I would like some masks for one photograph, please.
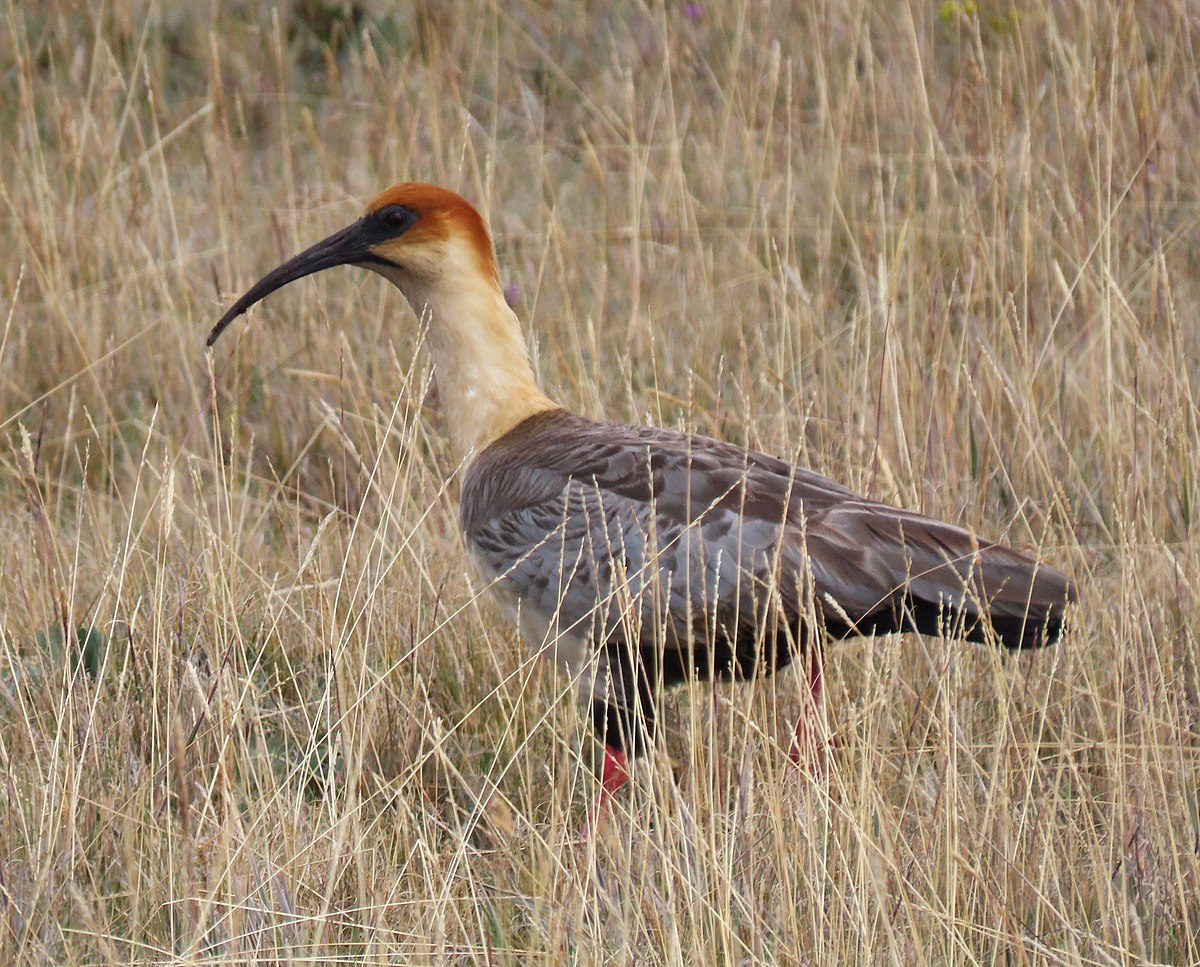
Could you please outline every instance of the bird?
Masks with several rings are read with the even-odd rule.
[[[914,632],[1019,650],[1054,644],[1062,638],[1077,587],[1064,573],[1017,549],[981,538],[968,529],[870,498],[793,462],[693,432],[591,419],[557,405],[540,388],[520,322],[504,296],[492,237],[480,212],[459,194],[435,185],[411,182],[393,185],[372,199],[359,219],[264,275],[221,316],[206,339],[211,346],[233,320],[280,287],[341,264],[370,269],[396,286],[425,326],[441,414],[461,470],[459,521],[465,546],[511,613],[524,640],[575,678],[602,750],[598,771],[600,806],[627,782],[632,760],[653,747],[664,690],[687,681],[754,678],[778,672],[797,660],[807,667],[809,694],[788,751],[797,763],[814,756],[814,709],[821,703],[826,644],[852,637]]]

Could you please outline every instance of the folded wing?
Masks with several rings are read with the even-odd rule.
[[[618,642],[661,660],[681,677],[687,674],[752,674],[758,667],[785,664],[797,644],[819,628],[836,637],[913,630],[1020,648],[1049,643],[1061,634],[1064,609],[1074,592],[1066,576],[1011,548],[979,540],[962,528],[866,499],[820,475],[777,459],[707,438],[657,429],[595,423],[559,410],[534,416],[481,454],[469,470],[462,493],[462,526],[468,543],[479,559],[521,603],[526,628],[532,616],[555,634],[569,634],[598,646]]]

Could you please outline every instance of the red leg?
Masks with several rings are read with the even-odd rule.
[[[604,748],[601,780],[602,790],[601,795],[608,798],[615,794],[628,780],[628,761],[624,752],[606,744]]]
[[[594,806],[590,812],[583,833],[582,842],[587,843],[593,832],[599,829],[607,813],[610,800],[628,780],[628,760],[625,752],[605,743],[603,753],[600,782],[601,787],[597,794]]]
[[[808,664],[808,681],[810,696],[805,700],[796,724],[789,756],[796,765],[805,767],[818,774],[824,771],[824,753],[829,745],[821,733],[820,712],[823,692],[824,662],[823,652],[814,647],[805,657]]]

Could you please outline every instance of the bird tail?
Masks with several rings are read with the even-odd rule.
[[[906,620],[913,630],[984,643],[998,643],[1013,651],[1056,644],[1062,637],[1068,605],[1077,598],[1073,582],[1064,574],[1006,546],[995,544],[979,547],[966,562],[943,563],[910,582],[904,604]]]
[[[993,542],[982,542],[969,532],[952,524],[882,505],[859,504],[840,507],[825,515],[819,533],[808,535],[809,551],[822,562],[824,582],[834,607],[823,609],[827,627],[837,636],[912,631],[984,643],[997,643],[1014,650],[1054,644],[1061,638],[1069,604],[1076,599],[1075,587],[1066,575],[1013,548]]]

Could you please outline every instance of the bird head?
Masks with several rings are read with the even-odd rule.
[[[274,291],[295,280],[338,265],[354,265],[376,271],[397,285],[419,313],[444,278],[469,279],[487,286],[499,287],[499,277],[490,236],[481,215],[462,197],[446,189],[423,183],[400,183],[389,188],[370,201],[363,216],[345,228],[314,245],[268,273],[235,302],[211,330],[206,343],[210,347],[234,319]]]

